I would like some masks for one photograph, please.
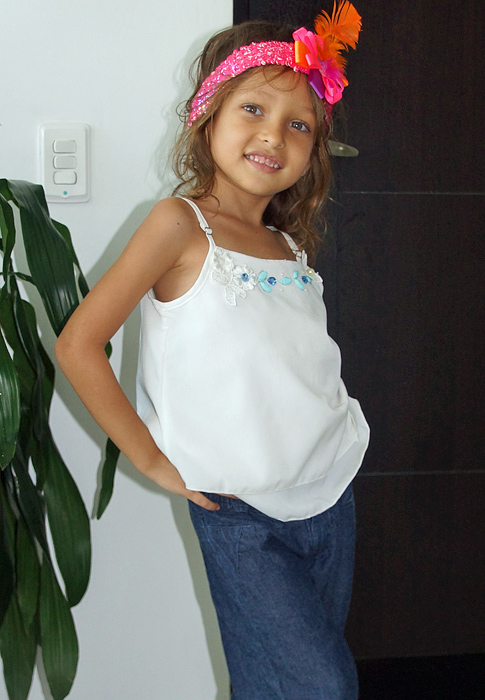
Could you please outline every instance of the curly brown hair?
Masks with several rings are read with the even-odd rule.
[[[255,71],[261,72],[269,83],[284,72],[292,69],[285,66],[267,66],[252,68],[221,83],[204,113],[189,128],[188,123],[192,102],[203,82],[216,67],[236,49],[254,42],[275,41],[293,41],[291,28],[270,22],[253,20],[235,26],[217,33],[208,42],[192,66],[191,73],[195,87],[191,96],[182,106],[180,116],[183,126],[172,152],[173,169],[180,182],[172,194],[182,193],[195,199],[206,198],[212,193],[216,172],[207,132],[225,99],[232,92]],[[331,175],[330,159],[327,144],[331,128],[324,103],[308,84],[308,89],[316,117],[313,148],[310,159],[310,166],[304,175],[291,187],[273,196],[263,215],[263,222],[289,233],[308,254],[310,259],[314,259],[318,242],[321,237],[316,227],[324,203],[327,197]]]

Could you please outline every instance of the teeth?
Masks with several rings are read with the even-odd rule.
[[[275,169],[280,169],[280,167],[282,167],[277,164],[260,157],[251,155],[246,156],[250,160],[255,161],[255,162],[264,164]]]

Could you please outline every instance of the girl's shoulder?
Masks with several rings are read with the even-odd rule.
[[[174,247],[180,252],[195,239],[199,238],[201,232],[196,216],[189,204],[179,197],[168,197],[155,204],[140,228],[144,235],[152,239],[155,245]]]
[[[182,226],[185,228],[194,223],[194,214],[189,205],[181,197],[173,196],[159,201],[154,205],[150,214],[153,218],[158,220],[159,224],[165,227]]]

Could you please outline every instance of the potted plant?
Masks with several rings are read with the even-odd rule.
[[[18,281],[37,288],[54,333],[58,335],[88,288],[77,259],[68,229],[50,218],[42,186],[25,182],[0,179],[1,274],[0,302],[0,651],[3,662],[5,682],[10,700],[25,700],[29,694],[37,650],[40,646],[46,677],[54,700],[61,700],[69,694],[75,675],[78,658],[78,643],[71,608],[82,599],[89,581],[91,554],[89,517],[77,487],[56,446],[49,425],[49,410],[54,388],[55,369],[39,338],[34,307],[21,296]],[[108,440],[97,513],[100,518],[111,496],[118,449]],[[12,256],[20,233],[23,239],[28,267],[27,273],[16,270]],[[51,534],[56,562],[63,580],[59,583],[47,535],[46,520]]]

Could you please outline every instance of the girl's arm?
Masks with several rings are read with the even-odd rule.
[[[93,288],[73,314],[55,344],[56,357],[61,368],[88,410],[99,425],[139,471],[167,491],[182,495],[208,510],[216,510],[220,507],[198,492],[188,490],[176,468],[158,448],[145,425],[139,417],[122,390],[112,370],[104,350],[107,343],[121,326],[142,297],[165,274],[183,270],[185,253],[193,237],[193,222],[184,204],[178,200],[169,199],[158,203],[134,235],[120,257]]]

